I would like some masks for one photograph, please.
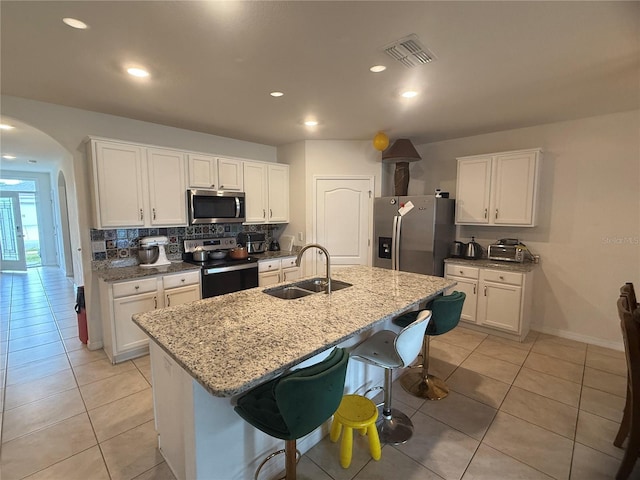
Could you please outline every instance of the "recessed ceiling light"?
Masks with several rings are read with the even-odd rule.
[[[280,97],[284,96],[284,93],[279,91],[274,91],[269,94],[273,97]]]
[[[308,120],[303,123],[307,126],[311,126],[310,127],[316,126],[318,125],[318,121],[314,120]]]
[[[37,162],[37,160],[31,159],[30,160],[29,158],[28,163],[32,164],[36,164]]]
[[[69,17],[65,17],[67,18],[63,18],[63,22],[67,25],[73,28],[83,30],[88,28],[88,25],[80,20],[73,18]]]
[[[0,124],[0,129],[3,130],[10,130],[14,129],[14,127],[10,125],[6,124]]]
[[[405,98],[413,98],[417,96],[418,94],[418,92],[414,91],[406,91],[402,93],[401,96]]]
[[[12,155],[10,155],[6,154],[8,155],[3,155],[2,158],[11,160],[12,159],[16,159],[16,156]]]
[[[369,70],[374,73],[377,73],[385,71],[387,67],[383,65],[375,65],[371,67],[370,68]]]
[[[128,73],[133,76],[140,78],[145,78],[149,76],[149,72],[141,68],[133,67],[127,69],[127,73]]]

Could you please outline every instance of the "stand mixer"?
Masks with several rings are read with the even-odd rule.
[[[158,256],[149,263],[145,263],[149,259],[143,259],[141,255],[140,258],[141,262],[140,267],[156,267],[171,264],[170,260],[167,259],[165,247],[169,242],[167,236],[152,236],[148,237],[143,237],[140,241],[140,251],[156,248],[158,251]]]

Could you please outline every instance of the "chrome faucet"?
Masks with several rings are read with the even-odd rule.
[[[301,259],[305,251],[310,248],[317,248],[323,252],[326,258],[326,288],[325,293],[330,294],[331,292],[330,264],[330,257],[329,253],[326,248],[318,244],[308,244],[303,246],[299,252],[296,259],[296,266],[299,267],[301,263]]]

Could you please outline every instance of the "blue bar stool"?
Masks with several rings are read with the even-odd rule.
[[[364,341],[353,350],[351,354],[352,358],[381,367],[385,369],[384,393],[384,400],[376,425],[379,434],[379,438],[382,443],[395,444],[405,443],[413,434],[413,424],[407,415],[391,406],[392,369],[406,367],[414,361],[420,350],[426,329],[431,317],[431,313],[428,309],[418,312],[416,321],[407,326],[397,336],[393,331],[384,330],[376,333]]]
[[[432,312],[432,318],[426,331],[422,349],[422,364],[414,366],[400,378],[400,383],[404,390],[416,397],[432,400],[438,400],[447,396],[449,391],[448,387],[442,379],[428,373],[429,367],[429,345],[431,336],[444,334],[458,325],[466,295],[462,292],[455,291],[450,295],[437,297],[428,306]],[[415,321],[417,317],[417,312],[410,312],[397,318],[393,322],[400,326],[405,327]]]
[[[297,459],[296,440],[310,433],[331,417],[338,408],[343,397],[346,372],[349,356],[345,349],[336,348],[325,360],[317,364],[291,372],[257,387],[239,398],[235,410],[242,418],[255,427],[267,434],[286,441],[284,450],[280,450],[268,456],[259,466],[255,474],[256,480],[262,467],[273,457],[285,453],[286,480],[295,480]]]

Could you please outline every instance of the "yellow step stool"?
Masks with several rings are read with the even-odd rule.
[[[368,435],[370,452],[373,459],[378,460],[381,458],[381,448],[378,433],[376,427],[376,421],[378,417],[378,410],[375,404],[369,399],[363,396],[357,395],[344,395],[338,409],[334,415],[330,433],[330,440],[336,443],[342,431],[342,439],[340,449],[340,463],[343,468],[349,468],[352,457],[353,435],[353,428],[358,429],[361,435]]]

